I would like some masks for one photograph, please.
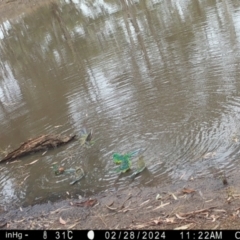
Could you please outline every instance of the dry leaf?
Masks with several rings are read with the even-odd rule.
[[[136,229],[140,229],[145,228],[149,226],[149,224],[137,224],[139,225],[135,225],[134,228]]]
[[[214,208],[215,207],[211,207],[207,209],[202,209],[190,212],[182,214],[185,216],[189,216],[195,214],[203,213],[204,212],[208,212],[209,210]]]
[[[204,202],[207,202],[205,203],[213,201],[215,199],[211,199]]]
[[[153,211],[163,207],[170,204],[170,202],[163,204],[161,201],[161,205],[160,205],[152,210]]]
[[[215,215],[211,215],[210,218],[212,218],[212,222],[215,222],[217,218],[219,218],[217,215],[215,218]]]
[[[74,206],[81,206],[90,207],[94,206],[97,202],[97,200],[95,199],[88,199],[90,200],[85,200],[87,201],[73,203]]]
[[[42,153],[42,157],[43,156],[48,152],[46,151]]]
[[[123,212],[123,213],[134,210],[135,209],[131,209],[127,208],[128,209],[119,210],[118,213]]]
[[[213,230],[217,229],[220,225],[220,223],[218,223],[214,228],[213,226]]]
[[[175,214],[178,219],[183,219],[181,220],[186,219],[186,217],[182,217],[178,214]]]
[[[240,194],[232,194],[233,197],[240,197]]]
[[[90,199],[88,200],[83,203],[84,205],[85,206],[90,207],[94,206],[97,202],[97,200],[95,199]]]
[[[20,162],[20,160],[15,160],[11,162],[7,162],[6,164],[14,164]]]
[[[185,230],[189,228],[193,223],[189,223],[191,224],[184,225],[173,229],[176,230]]]
[[[68,229],[70,229],[76,226],[79,222],[76,222],[76,223],[68,227]]]
[[[108,207],[112,206],[114,203],[114,201],[112,201],[108,204],[107,205]]]
[[[118,209],[116,208],[114,208],[107,205],[105,205],[107,208],[114,211]]]
[[[64,225],[66,224],[66,221],[64,220],[60,217],[59,220],[60,223]]]
[[[197,191],[199,192],[199,195],[203,198],[201,199],[206,199],[203,195],[201,191],[202,190]]]
[[[5,225],[6,227],[8,223],[6,222],[1,222],[0,227],[1,228],[5,227]]]
[[[20,184],[21,186],[24,182],[24,181],[31,175],[27,175],[24,179]]]
[[[174,200],[177,200],[177,197],[172,193],[170,194],[173,196]]]
[[[156,199],[157,200],[161,199],[163,197],[159,194],[157,194]]]
[[[19,223],[25,221],[27,219],[24,218],[18,221],[13,221]]]
[[[34,164],[35,163],[40,159],[36,159],[38,160],[35,160],[28,164],[25,164],[25,166]]]
[[[64,210],[70,209],[72,208],[65,208],[63,207],[65,206],[61,207],[55,210],[50,212],[50,214],[54,214]]]
[[[173,217],[171,218],[166,218],[166,222],[169,223],[175,223],[174,219],[175,221],[175,218]]]
[[[195,192],[195,190],[187,188],[183,188],[182,193],[185,194],[185,193],[188,194]]]
[[[203,155],[204,160],[205,159],[207,159],[212,158],[216,156],[216,152],[209,152]]]
[[[140,204],[139,206],[141,206],[149,202],[151,200],[149,199],[145,201]]]
[[[162,223],[162,221],[160,220],[153,220],[153,222],[157,225]]]
[[[226,210],[222,209],[213,209],[213,211],[217,212],[221,212],[226,213]]]

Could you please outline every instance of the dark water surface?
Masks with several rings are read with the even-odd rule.
[[[17,19],[2,22],[0,26],[0,145],[2,156],[6,150],[12,150],[28,139],[47,133],[74,134],[79,135],[83,126],[94,131],[96,142],[92,148],[81,148],[78,140],[65,146],[49,151],[43,155],[39,153],[24,158],[16,163],[0,165],[0,206],[18,206],[61,197],[69,197],[66,192],[73,196],[77,194],[84,195],[106,190],[120,189],[129,186],[150,186],[208,176],[216,177],[224,171],[228,177],[234,168],[238,168],[240,160],[240,2],[236,0],[230,1],[167,0],[131,1],[124,0],[114,1],[62,1],[42,7],[33,13],[23,15]],[[138,148],[148,148],[144,155],[147,169],[132,182],[128,177],[132,172],[120,175],[113,171],[115,167],[112,160],[112,152],[128,152]],[[73,186],[68,185],[70,181],[65,175],[55,176],[51,166],[55,162],[67,168],[82,166],[86,173],[85,178]],[[34,164],[27,165],[38,159]]]

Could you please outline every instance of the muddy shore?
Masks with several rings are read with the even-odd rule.
[[[239,169],[235,169],[231,176],[227,176],[227,184],[220,179],[209,175],[209,178],[193,179],[188,181],[184,181],[180,179],[178,183],[164,185],[163,184],[153,188],[129,188],[125,190],[113,192],[106,191],[88,198],[75,199],[70,197],[71,193],[66,195],[64,200],[52,203],[38,204],[13,210],[3,209],[0,208],[0,228],[3,229],[108,229],[174,229],[178,228],[187,229],[238,229],[240,224],[240,183]],[[34,11],[43,4],[48,4],[53,1],[45,0],[2,0],[0,3],[0,22],[9,19],[13,20],[23,13],[30,13]]]
[[[128,188],[124,190],[113,192],[106,191],[88,198],[71,198],[71,193],[66,193],[66,199],[54,203],[50,202],[7,211],[1,211],[0,216],[0,227],[3,229],[179,229],[238,229],[240,222],[240,206],[239,202],[240,194],[238,171],[235,171],[231,177],[228,177],[228,184],[223,184],[222,180],[213,178],[199,179],[193,179],[189,181],[180,181],[176,184],[171,184],[150,188]]]

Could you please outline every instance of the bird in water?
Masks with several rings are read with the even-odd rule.
[[[93,131],[91,128],[90,132],[87,132],[86,128],[83,128],[81,131],[80,138],[80,142],[81,146],[85,145],[87,146],[91,146],[94,142],[92,141]]]
[[[138,156],[143,153],[146,149],[137,149],[137,150],[124,154],[114,153],[113,156],[113,162],[116,164],[121,165],[115,170],[118,172],[123,172],[123,173],[129,170],[130,170],[131,166],[131,159],[134,157]]]

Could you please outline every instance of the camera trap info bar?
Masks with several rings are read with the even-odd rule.
[[[240,230],[0,230],[0,240],[9,240],[13,239],[18,240],[92,240],[96,239],[98,240],[102,239],[111,240],[167,240],[173,239],[178,240],[203,239],[240,239]]]

